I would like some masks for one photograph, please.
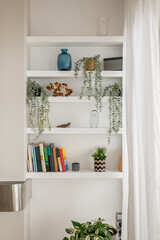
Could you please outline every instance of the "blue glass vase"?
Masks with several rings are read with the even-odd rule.
[[[72,66],[71,55],[67,53],[68,49],[61,49],[62,53],[58,55],[58,61],[57,63],[59,72],[60,71],[70,71]]]

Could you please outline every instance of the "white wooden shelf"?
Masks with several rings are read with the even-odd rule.
[[[90,99],[89,101],[88,97],[83,96],[81,100],[79,96],[69,96],[67,97],[49,97],[48,99],[50,103],[95,103],[95,99],[96,98],[92,97]],[[103,97],[102,102],[104,103],[108,102],[109,97]]]
[[[112,171],[100,172],[100,173],[92,171],[84,171],[74,172],[70,171],[64,172],[31,172],[27,173],[26,177],[29,179],[122,179],[123,177],[123,173],[118,171]]]
[[[36,70],[38,71],[34,70],[30,70],[32,71],[27,71],[27,77],[34,78],[75,78],[74,73],[74,71],[50,71]],[[122,78],[123,76],[123,71],[102,71],[102,77],[105,78]],[[79,72],[78,78],[82,78],[82,72]]]
[[[109,130],[109,128],[51,128],[51,132],[49,129],[45,129],[45,131],[41,134],[85,134],[83,135],[88,134],[108,134]],[[36,128],[35,131],[31,128],[27,128],[27,134],[37,134],[38,132]],[[122,134],[122,128],[121,128],[118,133],[118,134]]]
[[[75,46],[80,47],[87,46],[85,47],[92,46],[122,46],[123,44],[123,40],[124,40],[123,36],[28,36],[27,38],[27,42],[29,46],[55,46],[62,47]]]

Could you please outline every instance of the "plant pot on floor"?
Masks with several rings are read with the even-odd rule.
[[[97,172],[105,172],[106,168],[106,159],[102,159],[98,157],[96,158],[94,158],[94,171]]]

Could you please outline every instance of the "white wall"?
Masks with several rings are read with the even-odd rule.
[[[120,211],[122,202],[121,199],[121,180],[107,180],[94,179],[88,180],[84,179],[78,180],[71,180],[33,180],[33,197],[31,201],[31,240],[62,240],[64,236],[68,236],[65,232],[65,228],[71,227],[71,220],[83,222],[87,221],[94,220],[99,217],[103,218],[111,224],[115,225],[115,213]]]
[[[123,35],[123,0],[66,0],[68,1],[60,0],[31,0],[31,26],[30,31],[31,35],[57,35],[61,36],[66,35],[96,35],[97,29],[97,18],[105,16],[110,18],[109,25],[109,35]]]
[[[19,0],[15,0],[11,1],[7,0],[0,1],[0,107],[1,111],[0,122],[0,151],[1,155],[0,162],[0,181],[9,181],[15,180],[19,181],[24,179],[24,104],[25,100],[24,89],[24,5],[23,1]]]
[[[24,30],[25,32],[24,23],[24,1],[20,0],[1,0],[0,3],[0,110],[0,156],[0,181],[23,181],[24,179],[24,140],[25,136],[24,111],[25,100],[24,75]],[[29,205],[24,211],[11,213],[0,213],[0,240],[28,240],[29,238],[28,234],[29,220]]]

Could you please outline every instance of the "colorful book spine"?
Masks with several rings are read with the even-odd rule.
[[[54,144],[52,143],[51,142],[50,147],[51,161],[51,171],[55,172],[55,168],[54,161],[53,152]]]
[[[63,153],[62,149],[59,149],[60,153],[61,162],[62,164],[62,169],[64,173],[66,171],[65,166],[64,160]]]
[[[53,156],[55,169],[55,172],[58,172],[58,167],[56,153],[56,148],[54,148],[52,149],[53,153]]]
[[[37,172],[37,166],[36,159],[35,148],[32,144],[32,156],[34,169],[34,172]]]
[[[64,148],[62,148],[63,155],[65,167],[65,170],[68,171],[68,165],[66,157],[66,153]]]
[[[62,171],[62,166],[61,161],[59,148],[56,148],[56,150],[57,162],[59,167],[59,171],[62,172],[63,170]]]
[[[49,161],[48,157],[47,148],[44,148],[44,156],[45,160],[46,170],[48,173],[50,170],[49,165]]]
[[[37,164],[37,168],[38,172],[42,172],[42,170],[41,159],[39,146],[35,146],[36,160]]]
[[[29,143],[28,148],[28,168],[29,172],[33,172],[33,168],[32,155],[32,147]]]
[[[52,167],[51,158],[50,146],[48,144],[47,147],[47,151],[49,164],[49,170],[52,171]]]
[[[41,163],[43,172],[46,172],[46,168],[44,155],[43,144],[44,143],[40,143],[39,146],[41,159]]]

